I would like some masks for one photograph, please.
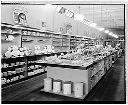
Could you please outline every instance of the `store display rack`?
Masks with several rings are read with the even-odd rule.
[[[65,64],[65,66],[57,64],[56,65],[52,64],[46,64],[47,66],[47,77],[53,78],[54,79],[58,79],[63,81],[82,82],[85,84],[85,89],[84,87],[85,93],[82,97],[76,97],[79,99],[84,99],[89,93],[96,85],[107,72],[110,68],[112,65],[112,54],[109,55],[91,64],[87,68],[85,67],[81,70],[80,66],[79,68],[73,68],[70,66],[66,66]],[[48,92],[43,89],[41,89],[41,92],[44,92],[56,94],[64,96],[66,96],[66,95],[62,93],[62,91],[59,93],[54,93],[52,90]],[[73,94],[75,93],[72,93],[72,94],[68,96],[67,94],[67,97],[72,97],[76,98]],[[78,77],[80,78],[76,78],[76,76]],[[63,76],[60,75],[63,74]],[[39,64],[41,64],[40,62]],[[42,64],[44,64],[43,62]]]
[[[21,68],[22,70],[22,68],[25,70],[21,71],[17,72],[19,73],[13,74],[13,73],[6,76],[2,76],[2,78],[11,79],[14,77],[22,75],[24,76],[23,79],[19,79],[11,82],[9,83],[3,84],[2,87],[3,88],[14,84],[28,79],[31,77],[32,77],[46,73],[45,68],[47,66],[43,65],[42,68],[36,68],[29,70],[28,67],[32,65],[37,65],[29,63],[33,61],[36,62],[36,60],[40,60],[42,58],[55,55],[56,54],[56,55],[60,55],[62,53],[66,54],[68,52],[59,52],[57,53],[45,54],[35,55],[21,57],[9,58],[2,58],[1,61],[2,65],[5,63],[9,65],[6,67],[2,67],[1,70],[2,73],[7,72],[8,75],[8,71],[16,71],[17,68]],[[37,70],[40,70],[38,69],[42,69],[43,72],[38,72],[36,75],[36,73],[30,76],[28,74],[29,72],[33,72]],[[16,65],[16,62],[24,62],[24,64],[20,65],[21,64]],[[9,66],[12,62],[13,64],[13,66]]]
[[[5,88],[6,88],[13,85],[27,80],[32,78],[46,73],[46,71],[44,72],[42,72],[34,75],[28,76],[24,78],[18,80],[5,84],[4,84],[0,87]]]
[[[25,37],[23,36],[28,37],[26,36],[31,37],[41,37],[43,41],[43,38],[48,38],[50,40],[52,40],[51,46],[52,45],[56,47],[60,47],[60,46],[63,47],[63,50],[66,51],[70,49],[74,49],[75,47],[81,43],[85,43],[85,39],[87,42],[89,38],[84,38],[83,36],[79,36],[67,34],[56,33],[48,31],[43,31],[39,29],[30,27],[23,26],[17,25],[11,25],[6,23],[2,23],[1,27],[13,29],[15,29],[21,32],[17,33],[19,32],[13,34],[13,32],[12,35],[20,35],[21,37]],[[30,42],[33,40],[29,41],[22,41],[21,39],[21,45],[23,45],[22,43],[26,42]],[[5,33],[7,34],[11,34],[12,33]],[[92,45],[91,43],[90,46]],[[59,49],[61,48],[56,48]],[[59,46],[58,45],[59,42]],[[74,43],[76,44],[73,44]]]
[[[19,68],[20,69],[24,69],[23,72],[24,79],[20,79],[20,81],[24,80],[28,78],[28,73],[29,61],[33,61],[36,62],[36,60],[42,59],[46,56],[52,56],[56,54],[57,55],[64,53],[64,54],[71,49],[73,49],[78,45],[81,40],[83,40],[83,43],[85,43],[84,40],[85,38],[81,36],[81,37],[73,35],[57,33],[52,32],[48,31],[43,31],[39,29],[26,26],[14,25],[6,23],[2,23],[1,25],[1,29],[2,37],[5,35],[12,35],[14,36],[14,40],[10,41],[4,40],[2,40],[2,56],[5,53],[10,45],[14,45],[14,44],[21,47],[26,46],[24,47],[28,46],[33,48],[32,51],[34,51],[34,48],[32,43],[31,45],[31,41],[33,43],[36,45],[37,44],[41,44],[50,45],[54,46],[57,51],[60,51],[57,53],[48,54],[32,55],[22,57],[10,58],[2,58],[1,61],[2,65],[4,63],[6,63],[10,65],[10,63],[14,63],[22,61],[26,63],[23,65],[16,65],[11,67],[9,66],[6,68],[2,68],[2,72],[14,71]],[[16,81],[9,83],[1,85],[3,86],[7,86],[14,83],[18,83],[19,80],[16,80]],[[13,75],[9,77],[15,77],[16,75]],[[17,76],[21,74],[19,74],[17,73]],[[72,44],[72,40],[74,41]],[[6,43],[7,41],[9,43]],[[59,45],[58,43],[59,41]],[[73,44],[74,43],[76,44]],[[6,47],[5,45],[6,44]]]

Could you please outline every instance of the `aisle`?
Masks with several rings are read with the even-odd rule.
[[[84,101],[124,101],[124,94],[125,96],[124,89],[124,56],[123,56],[119,58],[118,59],[107,74],[93,90]],[[16,97],[12,99],[6,101],[73,101],[75,100],[63,97],[58,96],[51,94],[45,94],[40,92],[40,89],[36,90],[21,97]],[[76,99],[75,101],[77,101]]]
[[[118,59],[112,66],[112,67],[105,77],[104,77],[93,91],[94,92],[91,92],[85,101],[124,101],[125,99],[125,91],[124,93],[125,89],[124,91],[125,84],[124,86],[124,56],[123,56],[119,58]]]

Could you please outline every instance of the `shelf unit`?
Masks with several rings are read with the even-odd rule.
[[[5,23],[4,22],[1,26],[4,28],[9,28],[20,31],[19,36],[20,34],[22,40],[23,39],[29,39],[26,41],[21,41],[23,40],[20,41],[20,45],[23,46],[27,46],[33,49],[31,50],[34,51],[34,46],[32,45],[40,45],[42,46],[41,49],[45,46],[43,45],[53,45],[57,51],[65,51],[75,49],[77,45],[81,44],[79,43],[83,43],[87,46],[93,46],[95,42],[89,43],[89,39],[91,38],[86,38],[83,36],[79,36],[67,34],[56,33],[48,31],[43,31],[39,29],[35,28],[17,25],[12,25]],[[4,33],[8,33],[6,32],[1,32]],[[42,41],[39,40],[43,39],[42,40]]]
[[[2,88],[4,88],[12,85],[18,83],[29,79],[43,74],[47,72],[42,72],[37,74],[29,76],[28,76],[25,78],[19,79],[15,81],[5,84],[2,85]]]
[[[12,35],[14,36],[14,40],[12,41],[3,40],[4,38],[2,40],[2,52],[0,53],[4,54],[7,50],[7,48],[11,45],[16,45],[22,47],[27,47],[31,48],[32,52],[33,52],[32,55],[23,57],[11,58],[2,58],[2,63],[9,63],[13,62],[14,63],[19,61],[24,60],[25,64],[23,65],[19,65],[11,67],[4,68],[3,67],[1,72],[10,70],[15,71],[15,69],[22,68],[24,69],[23,75],[24,77],[23,79],[17,80],[13,82],[7,83],[8,85],[5,84],[1,86],[7,86],[11,84],[16,83],[23,80],[28,79],[28,74],[30,71],[28,71],[29,65],[30,67],[29,62],[31,61],[36,62],[38,60],[45,59],[45,56],[51,56],[55,54],[49,54],[34,55],[34,45],[41,45],[41,48],[42,50],[45,45],[50,45],[54,46],[56,51],[58,52],[66,52],[70,50],[71,49],[75,49],[75,48],[80,42],[85,43],[85,38],[73,35],[57,33],[52,32],[48,31],[43,31],[39,29],[30,27],[14,25],[9,24],[5,23],[2,23],[1,25],[1,29],[2,37],[6,36],[7,35]],[[44,66],[42,66],[42,69],[45,69]],[[19,74],[17,73],[17,76],[21,74],[19,72]],[[16,75],[12,75],[13,78],[13,76],[15,77]],[[34,71],[34,69],[33,70],[30,70],[33,71]],[[34,76],[33,74],[32,78]],[[35,68],[36,71],[37,69]],[[43,71],[46,72],[45,70]],[[40,74],[42,73],[37,73]],[[37,75],[36,73],[35,76]]]
[[[46,73],[45,68],[39,67],[40,68],[35,67],[35,64],[34,67],[36,68],[32,68],[34,69],[30,71],[29,69],[28,70],[29,64],[28,62],[31,57],[31,61],[34,57],[34,56],[28,56],[30,57],[24,56],[26,57],[9,58],[3,58],[1,62],[2,62],[2,66],[3,65],[1,69],[2,71],[2,79],[4,79],[5,80],[6,78],[6,83],[2,84],[2,88],[9,86],[22,81],[29,79],[31,77],[32,77],[36,76],[40,74],[40,75],[44,73]],[[18,62],[22,62],[22,65],[18,63]],[[40,58],[36,57],[38,58],[35,57],[37,59],[41,58],[39,57]],[[32,75],[30,75],[30,72],[31,72]],[[40,56],[44,56],[46,55],[42,55]],[[6,68],[4,67],[5,65],[6,67]],[[15,65],[18,64],[20,65]],[[14,66],[9,66],[12,65]],[[23,63],[24,61],[24,65]],[[33,71],[33,74],[32,73]],[[16,78],[18,79],[15,79]],[[8,81],[10,82],[7,82]]]
[[[14,83],[23,78],[26,78],[27,76],[27,61],[26,57],[19,57],[15,58],[4,58],[1,60],[2,66],[1,70],[2,72],[2,78],[3,82],[5,79],[6,82],[4,82],[3,83],[2,87],[4,87],[9,86],[9,85]]]

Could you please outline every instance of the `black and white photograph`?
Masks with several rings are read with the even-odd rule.
[[[126,19],[126,8],[128,9],[126,2],[120,0],[118,1],[113,0],[111,1],[104,0],[104,1],[97,0],[93,1],[60,1],[62,0],[54,1],[28,1],[30,0],[20,1],[16,0],[12,1],[6,1],[2,0],[1,3],[1,103],[4,104],[52,104],[56,103],[71,104],[126,104],[128,96],[127,94],[128,87],[127,83],[128,83],[127,77],[128,73],[126,66]]]

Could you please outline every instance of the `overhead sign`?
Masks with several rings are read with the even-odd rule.
[[[71,18],[74,18],[74,13],[67,9],[63,7],[59,6],[57,6],[56,11],[61,14],[65,14],[63,15],[67,16]]]

